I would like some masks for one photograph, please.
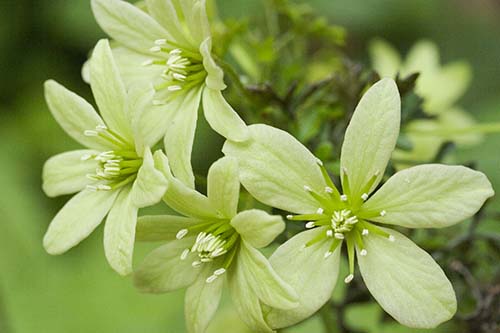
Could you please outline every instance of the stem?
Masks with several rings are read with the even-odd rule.
[[[421,134],[426,134],[446,136],[455,135],[465,134],[484,133],[495,133],[500,132],[500,123],[493,123],[489,124],[480,124],[468,126],[469,127],[459,128],[441,129],[425,130],[421,129],[417,130],[409,130],[408,133]]]
[[[323,323],[325,333],[338,333],[337,329],[336,328],[336,316],[330,303],[331,302],[328,302],[319,310],[319,314]]]

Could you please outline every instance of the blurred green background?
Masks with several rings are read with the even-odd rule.
[[[101,229],[80,245],[63,256],[51,257],[44,252],[40,241],[51,219],[68,198],[48,199],[41,190],[41,169],[44,161],[53,155],[79,146],[67,137],[52,118],[43,99],[42,83],[51,77],[91,101],[90,90],[80,79],[80,68],[92,46],[103,35],[93,18],[88,0],[1,0],[0,5],[0,214],[0,333],[117,332],[183,332],[183,292],[157,296],[138,294],[127,278],[120,278],[107,266],[103,253]],[[376,35],[388,40],[404,52],[417,40],[423,37],[437,41],[444,62],[461,59],[469,61],[473,65],[474,77],[471,88],[460,103],[481,122],[500,121],[500,2],[493,0],[412,0],[313,0],[307,2],[329,17],[330,22],[346,27],[348,33],[347,52],[355,59],[368,63],[367,42]],[[500,135],[491,134],[478,148],[458,151],[459,162],[477,161],[477,167],[489,176],[495,188],[500,188]],[[246,15],[259,15],[259,1],[237,0],[218,0],[220,16],[237,18]],[[230,306],[223,306],[211,328],[211,332],[247,332],[239,324]],[[353,329],[364,331],[362,318],[372,318],[365,313],[379,310],[368,307],[352,317]],[[288,332],[322,332],[321,326],[316,319]],[[205,169],[198,154],[194,161],[198,169]],[[500,212],[500,200],[495,198],[493,208]],[[146,249],[138,245],[137,258],[141,257]],[[395,326],[389,332],[409,332]]]

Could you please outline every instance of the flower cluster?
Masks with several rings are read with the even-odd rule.
[[[432,257],[399,232],[381,225],[392,225],[410,228],[439,228],[455,224],[475,214],[494,192],[485,174],[464,167],[435,164],[420,165],[398,172],[380,185],[399,134],[401,108],[398,88],[391,78],[382,79],[367,90],[355,110],[346,132],[341,154],[340,183],[336,183],[320,160],[289,133],[263,124],[247,125],[222,96],[224,74],[211,50],[212,40],[204,0],[148,0],[136,5],[120,0],[92,0],[92,8],[99,24],[114,41],[100,40],[83,69],[84,79],[90,83],[99,113],[85,100],[53,81],[45,82],[45,95],[50,111],[66,133],[87,148],[57,155],[47,160],[43,172],[43,189],[49,197],[76,193],[53,219],[44,238],[44,247],[51,255],[64,253],[84,239],[106,218],[104,229],[104,251],[110,266],[121,275],[133,275],[134,285],[143,292],[160,293],[186,288],[185,303],[187,332],[204,332],[216,311],[226,282],[234,305],[242,320],[255,332],[268,332],[292,325],[312,315],[329,300],[338,277],[341,252],[345,244],[350,272],[342,280],[349,284],[355,277],[355,258],[366,286],[384,310],[405,326],[424,328],[433,327],[452,317],[456,310],[456,298],[450,282]],[[224,156],[213,164],[208,171],[206,194],[196,190],[191,155],[200,103],[206,120],[213,130],[225,137]],[[305,222],[305,230],[285,241],[268,259],[259,251],[273,242],[285,229],[284,218],[267,210],[255,209],[239,210],[240,182],[253,197],[270,207],[287,212],[288,223]],[[134,268],[132,260],[135,240],[163,243]],[[154,205],[162,200],[179,215],[138,216],[139,209]],[[163,139],[163,148],[152,152]]]

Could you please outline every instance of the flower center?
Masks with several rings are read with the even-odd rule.
[[[195,258],[191,265],[194,267],[199,267],[207,263],[215,262],[219,268],[215,269],[212,275],[206,279],[206,283],[211,283],[219,277],[224,274],[234,258],[239,244],[239,235],[236,231],[230,224],[228,220],[218,220],[199,224],[186,229],[180,229],[175,238],[181,239],[191,232],[197,232],[197,236],[192,246],[184,250],[180,256],[181,260],[186,260],[191,255]]]
[[[365,257],[368,253],[365,248],[363,238],[373,234],[385,237],[390,241],[395,241],[394,237],[370,222],[370,218],[361,218],[356,215],[362,205],[363,202],[367,200],[369,191],[378,175],[378,172],[370,179],[363,190],[363,194],[358,198],[351,197],[349,190],[349,183],[347,177],[347,170],[343,170],[344,178],[342,183],[344,188],[344,193],[340,194],[328,174],[322,163],[318,162],[327,186],[324,190],[324,193],[318,193],[308,186],[304,186],[304,190],[318,202],[321,206],[315,213],[298,215],[288,215],[287,218],[293,221],[308,221],[305,226],[309,229],[314,228],[322,228],[322,232],[305,244],[306,248],[321,241],[331,241],[329,249],[324,255],[325,259],[330,257],[339,246],[345,241],[348,254],[350,274],[344,279],[345,283],[350,283],[354,277],[355,247],[360,255]],[[380,211],[379,215],[384,216],[387,211]]]
[[[178,95],[182,91],[186,91],[193,87],[200,85],[203,82],[207,75],[203,65],[203,59],[201,55],[198,51],[189,50],[184,47],[166,39],[160,39],[155,41],[155,45],[149,51],[155,54],[155,58],[147,60],[141,65],[146,66],[163,66],[164,69],[160,77],[160,82],[155,85],[156,92],[164,92],[161,98],[154,101],[156,105],[164,104]]]
[[[136,154],[135,150],[132,150],[126,140],[119,135],[103,125],[98,125],[95,130],[87,130],[84,134],[91,137],[100,137],[105,139],[114,145],[119,147],[123,147],[122,150],[116,150],[103,152],[93,155],[85,155],[80,159],[83,161],[93,159],[98,162],[95,173],[91,174],[87,174],[87,178],[96,182],[87,186],[87,188],[93,190],[110,190],[118,188],[134,181],[137,176],[137,172],[142,165],[143,159]]]

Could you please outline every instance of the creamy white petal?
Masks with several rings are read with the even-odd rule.
[[[42,176],[43,182],[42,187],[45,193],[51,197],[79,192],[92,182],[86,175],[94,173],[97,163],[91,156],[100,153],[94,150],[75,150],[53,156],[45,162]]]
[[[236,215],[238,206],[240,187],[237,162],[234,158],[224,157],[214,163],[210,168],[208,172],[207,183],[208,198],[212,205],[222,213],[225,217],[230,219]]]
[[[303,189],[305,184],[318,193],[323,193],[326,185],[316,159],[309,150],[287,132],[265,125],[257,124],[248,127],[251,137],[248,141],[239,143],[227,140],[222,150],[226,156],[235,157],[238,161],[241,182],[254,197],[265,204],[288,211],[296,213],[313,213],[318,209],[319,203]]]
[[[400,98],[397,86],[392,79],[382,79],[376,83],[364,94],[354,112],[346,132],[341,153],[341,171],[342,175],[347,171],[349,183],[350,195],[354,198],[359,198],[364,192],[368,193],[376,187],[381,180],[388,162],[394,149],[399,132],[400,124]],[[378,173],[377,178],[369,190],[364,189],[372,177]]]
[[[398,225],[411,228],[437,228],[449,226],[459,222],[475,214],[489,197],[494,194],[491,184],[483,173],[461,166],[452,166],[435,164],[417,166],[399,172],[392,176],[363,206],[359,216],[376,216],[369,219],[382,223]],[[377,213],[385,211],[384,217]]]
[[[370,49],[369,49],[372,61],[372,66],[378,73],[382,77],[395,78],[401,66],[401,58],[398,53],[390,44],[383,40],[379,39],[374,39],[370,44]]]
[[[280,215],[271,215],[262,210],[252,209],[250,210],[246,210],[239,213],[233,218],[230,223],[242,237],[247,242],[256,248],[261,248],[270,244],[285,228],[285,223]]]
[[[151,206],[161,201],[162,198],[168,186],[168,182],[163,173],[155,168],[153,157],[148,147],[145,151],[143,158],[143,163],[138,172],[137,177],[132,186],[131,199],[134,205],[140,208]]]
[[[79,243],[89,235],[102,221],[112,206],[119,191],[95,191],[86,189],[72,197],[57,214],[52,221],[44,237],[43,242],[44,247],[49,254],[62,254]]]
[[[104,251],[109,264],[118,273],[124,276],[132,273],[132,263],[138,208],[132,203],[131,186],[125,186],[121,191],[111,209],[105,223],[104,230]]]
[[[81,97],[65,88],[61,85],[53,80],[45,81],[44,87],[45,89],[45,98],[52,114],[56,120],[68,135],[84,146],[94,149],[101,150],[108,150],[114,148],[112,144],[100,137],[93,137],[85,136],[84,133],[87,130],[93,130],[98,126],[104,125],[103,121],[92,106]]]
[[[364,246],[368,253],[366,256],[361,256],[358,249],[358,260],[361,273],[367,287],[371,293],[383,309],[403,325],[416,328],[432,328],[451,318],[456,311],[456,298],[451,284],[442,270],[428,253],[421,249],[406,237],[396,231],[384,228],[384,230],[395,237],[394,243],[384,237],[371,234],[364,238]]]
[[[286,242],[277,249],[269,259],[272,266],[275,270],[298,294],[299,306],[293,309],[284,311],[282,310],[272,309],[266,316],[268,323],[274,328],[278,328],[287,327],[297,323],[309,317],[322,307],[330,299],[337,280],[340,263],[340,247],[339,245],[333,254],[325,258],[325,254],[330,250],[331,240],[325,241],[321,241],[306,248],[306,243],[317,237],[320,233],[325,232],[324,228],[317,228],[311,230],[305,231],[298,234]]]
[[[203,57],[203,64],[205,69],[207,73],[207,77],[205,81],[208,88],[214,90],[225,90],[226,86],[223,79],[224,75],[222,70],[216,63],[211,54],[212,44],[211,38],[206,38],[200,46],[200,52]]]
[[[152,216],[143,216],[139,217],[136,229],[136,241],[168,241],[175,240],[177,235],[180,230],[188,228],[200,223],[204,222],[204,220],[173,215],[156,215]]]

